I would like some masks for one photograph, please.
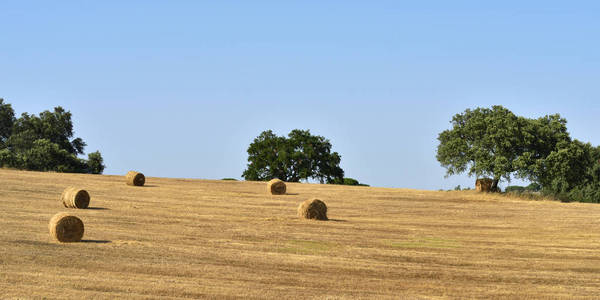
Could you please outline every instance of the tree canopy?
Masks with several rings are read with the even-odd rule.
[[[0,98],[0,149],[4,149],[6,147],[6,143],[11,134],[13,125],[15,121],[14,111],[11,105],[12,104],[4,103],[4,99]]]
[[[486,108],[467,109],[464,113],[455,115],[452,120],[452,129],[443,131],[438,138],[440,142],[437,151],[437,159],[447,170],[447,175],[451,175],[466,172],[470,175],[490,177],[494,179],[494,190],[497,186],[498,182],[502,177],[510,181],[512,173],[516,171],[514,163],[518,158],[522,143],[521,132],[523,125],[523,121],[507,109],[501,106],[495,106],[490,109]]]
[[[19,118],[15,118],[12,106],[0,98],[0,167],[6,167],[29,170],[86,173],[101,174],[105,168],[101,154],[97,151],[89,154],[87,160],[78,158],[78,155],[83,154],[86,143],[79,137],[74,138],[73,125],[70,112],[65,110],[61,107],[55,107],[53,111],[46,110],[38,115],[23,113]]]
[[[248,180],[255,180],[264,181],[276,178],[290,182],[297,182],[301,180],[314,179],[322,182],[332,183],[336,180],[343,180],[344,171],[340,167],[341,156],[336,152],[331,152],[332,145],[325,137],[310,134],[309,130],[296,130],[291,131],[287,137],[275,135],[271,130],[264,131],[250,144],[247,151],[249,164],[241,176]]]
[[[593,195],[600,195],[598,176],[600,172],[600,148],[594,148],[590,144],[571,139],[566,127],[567,121],[556,114],[534,119],[517,116],[503,106],[494,106],[490,109],[484,108],[468,109],[454,116],[451,122],[452,128],[440,133],[438,139],[440,143],[437,150],[437,159],[447,170],[447,176],[466,172],[470,175],[492,177],[495,190],[500,179],[510,181],[511,177],[526,179],[541,186],[544,192],[562,196],[581,201],[596,202],[600,200]]]

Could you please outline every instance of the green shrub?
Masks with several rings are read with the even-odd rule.
[[[533,182],[526,187],[524,188],[528,191],[537,192],[541,191],[542,188],[540,184],[535,182]]]
[[[520,194],[526,191],[526,187],[520,186],[508,186],[505,188],[505,192],[508,193],[513,193]]]
[[[345,177],[347,178],[339,179],[339,178],[334,180],[332,183],[335,184],[345,185],[358,186],[369,186],[369,185],[362,183],[361,183],[357,180],[353,178],[349,178]]]
[[[343,180],[343,184],[346,185],[358,185],[360,184],[358,180],[351,178],[344,178]]]

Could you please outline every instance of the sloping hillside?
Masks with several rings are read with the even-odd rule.
[[[0,298],[167,298],[378,298],[383,298],[546,297],[598,297],[600,290],[600,205],[524,201],[470,192],[444,192],[305,184],[288,184],[288,196],[267,196],[264,183],[203,180],[147,178],[145,188],[126,186],[123,177],[29,172],[0,170]],[[84,242],[61,245],[50,240],[47,226],[51,217],[62,210],[80,216],[85,224]],[[301,220],[296,217],[296,208],[302,201],[316,196],[328,204],[330,221]],[[66,186],[84,187],[92,196],[89,210],[64,209],[58,198]]]

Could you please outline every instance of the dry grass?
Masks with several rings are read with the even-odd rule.
[[[123,177],[29,172],[0,170],[0,298],[101,298],[108,299],[245,298],[383,299],[508,298],[597,298],[600,291],[600,205],[520,200],[499,195],[470,192],[446,192],[287,183],[288,195],[274,198],[264,192],[265,183],[152,178],[152,185],[134,189],[123,184]],[[85,224],[85,235],[82,243],[60,244],[51,242],[46,226],[53,215],[64,209],[56,200],[64,186],[87,186],[95,201],[89,209],[76,211]],[[330,222],[318,222],[296,218],[296,208],[303,200],[314,197],[325,200]]]

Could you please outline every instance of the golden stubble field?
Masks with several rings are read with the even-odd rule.
[[[69,298],[137,298],[141,299],[212,298],[400,299],[491,298],[600,298],[600,205],[511,199],[497,195],[484,195],[471,192],[445,192],[306,184],[288,184],[288,196],[266,195],[265,183],[206,180],[147,178],[145,188],[126,186],[123,177],[0,170],[0,298]],[[51,216],[62,211],[70,211],[85,222],[84,242],[60,245],[50,239],[47,226]],[[302,201],[316,196],[328,203],[330,222],[302,220],[296,217],[296,208]],[[58,198],[64,188],[72,185],[87,189],[91,195],[90,210],[65,209]]]

